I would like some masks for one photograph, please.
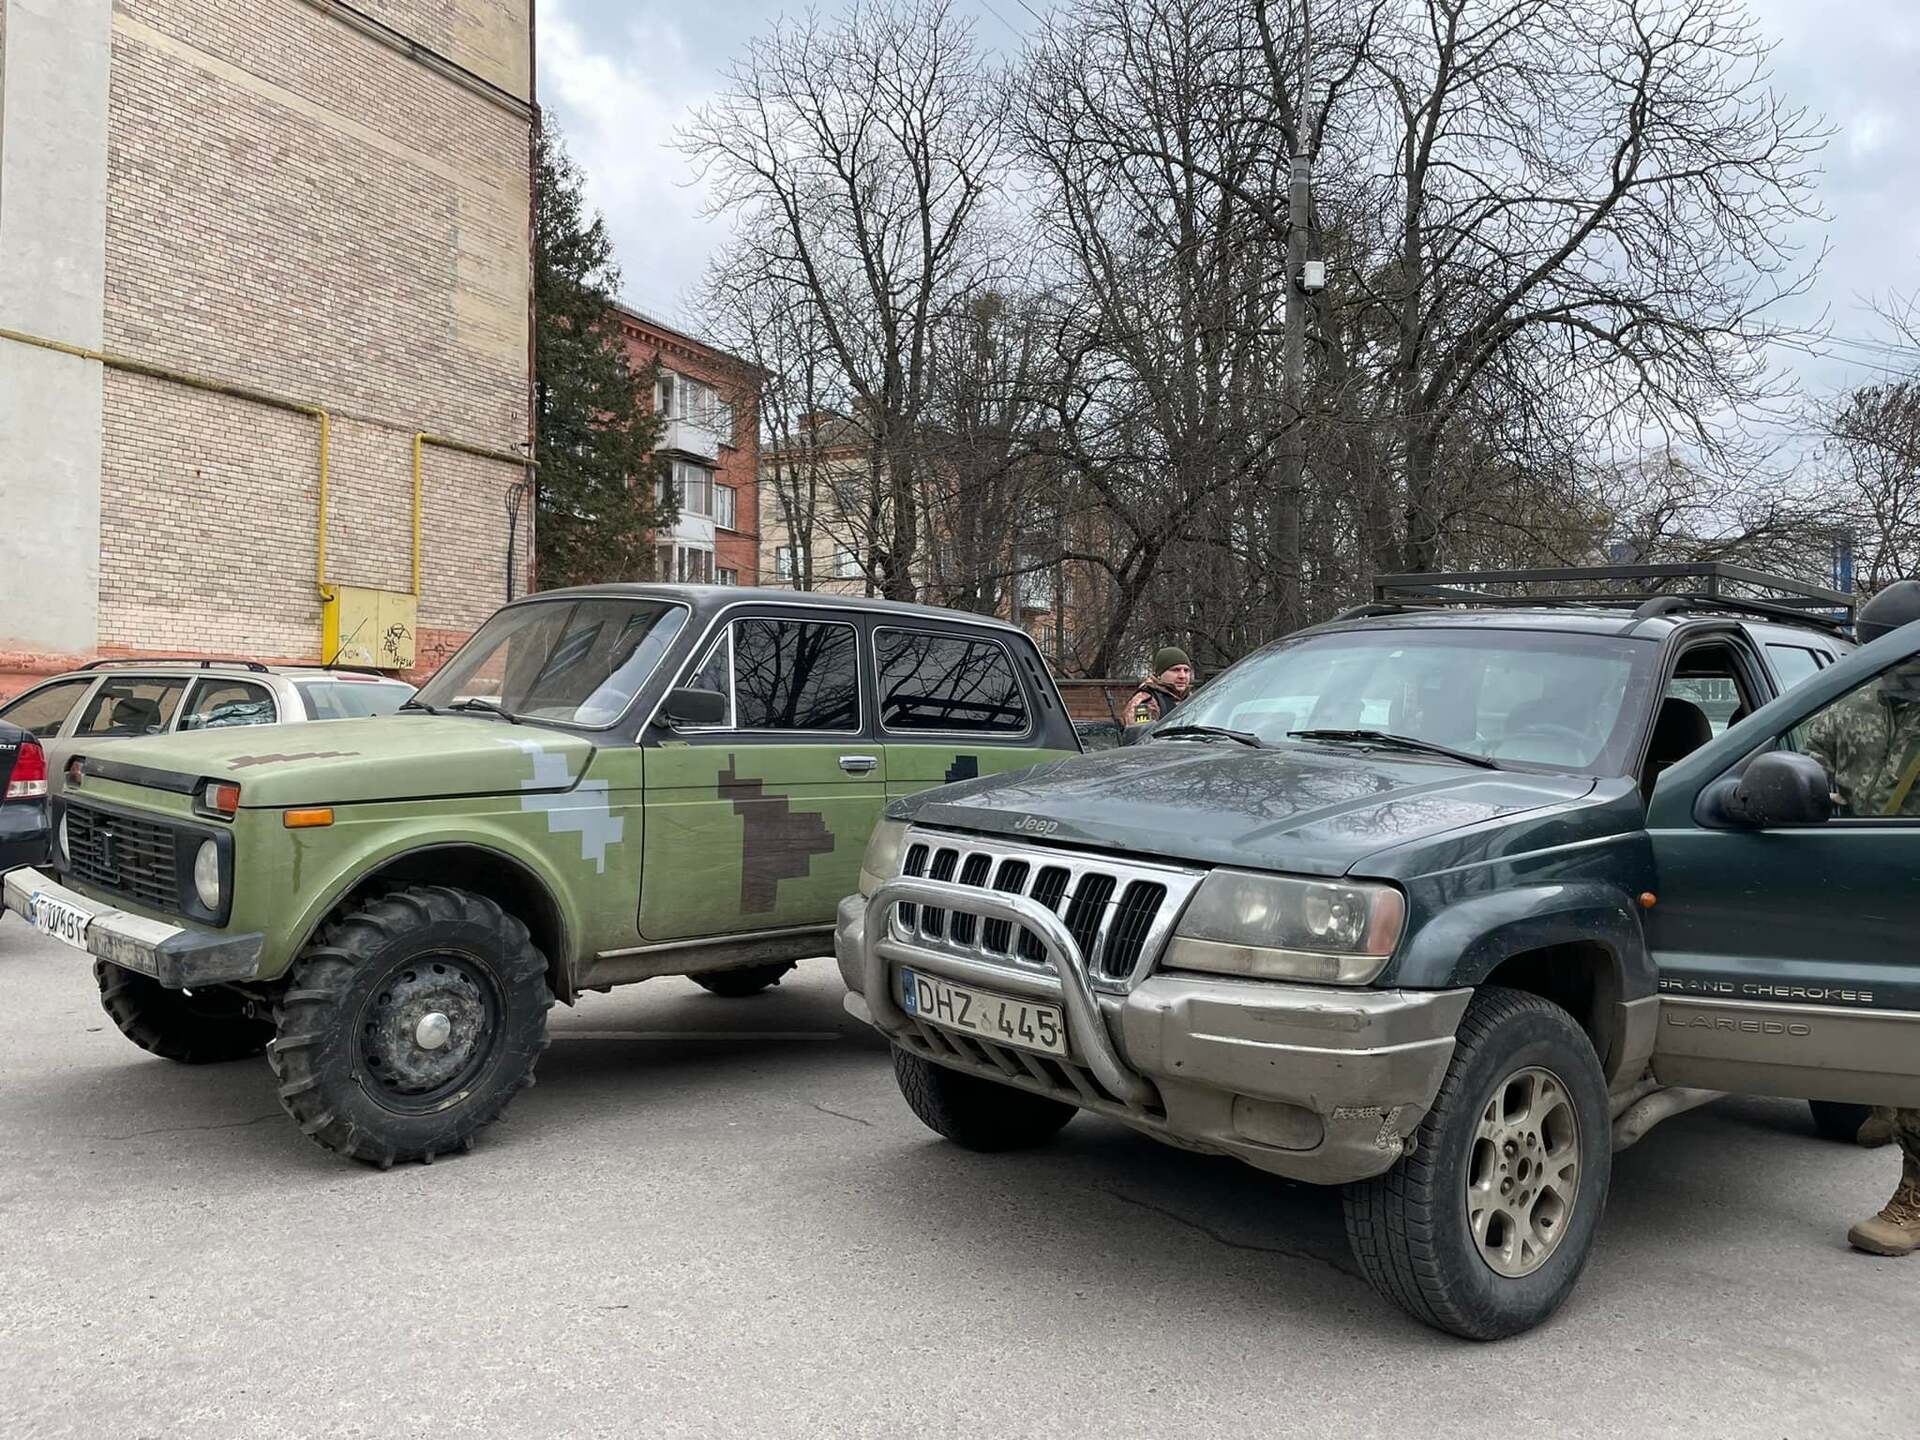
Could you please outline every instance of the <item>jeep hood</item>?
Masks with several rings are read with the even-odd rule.
[[[595,748],[586,739],[550,728],[477,716],[436,716],[409,714],[287,725],[231,727],[140,739],[117,739],[89,758],[91,769],[114,779],[178,788],[178,780],[230,779],[241,786],[243,808],[343,804],[570,788],[579,779]],[[74,750],[86,756],[84,740]]]
[[[1183,860],[1324,875],[1342,875],[1360,860],[1379,852],[1539,808],[1570,804],[1594,788],[1592,778],[1491,770],[1381,751],[1289,745],[1256,751],[1227,742],[1154,742],[941,788],[904,802],[909,818],[928,825],[1001,834],[1013,839],[1077,845]]]

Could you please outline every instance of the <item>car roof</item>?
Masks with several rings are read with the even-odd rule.
[[[671,600],[687,604],[704,617],[737,604],[754,602],[892,616],[903,620],[938,620],[994,629],[1024,637],[1024,630],[1000,618],[956,609],[871,597],[841,595],[782,588],[623,582],[541,591],[511,603],[518,605],[572,597],[627,597]]]

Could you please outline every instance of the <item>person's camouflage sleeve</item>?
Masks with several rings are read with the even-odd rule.
[[[1127,724],[1132,725],[1149,724],[1159,718],[1159,708],[1155,697],[1145,690],[1135,694],[1129,702]]]
[[[1842,814],[1862,818],[1887,815],[1920,816],[1920,775],[1909,774],[1920,766],[1920,704],[1890,704],[1881,697],[1878,687],[1871,685],[1851,693],[1814,718],[1803,733],[1804,751],[1829,769]]]

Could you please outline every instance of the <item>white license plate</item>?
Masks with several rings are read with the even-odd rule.
[[[966,986],[902,967],[899,973],[903,1008],[909,1014],[936,1025],[1011,1046],[1058,1056],[1069,1055],[1066,1027],[1061,1007],[1004,996]]]
[[[39,932],[82,950],[87,949],[87,931],[93,917],[92,913],[36,891],[31,896],[33,927]]]

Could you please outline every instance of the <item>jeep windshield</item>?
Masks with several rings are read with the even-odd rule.
[[[1625,773],[1639,720],[1648,712],[1657,645],[1614,636],[1483,627],[1454,629],[1409,627],[1323,633],[1278,642],[1237,663],[1171,713],[1153,730],[1154,739],[1197,725],[1248,733],[1265,745],[1331,745],[1405,756],[1417,747],[1393,743],[1394,736],[1498,762],[1586,773]]]
[[[411,705],[418,709],[490,717],[489,723],[500,723],[503,717],[584,728],[609,728],[626,711],[686,621],[685,606],[645,598],[593,597],[520,603],[497,612],[420,690]]]

